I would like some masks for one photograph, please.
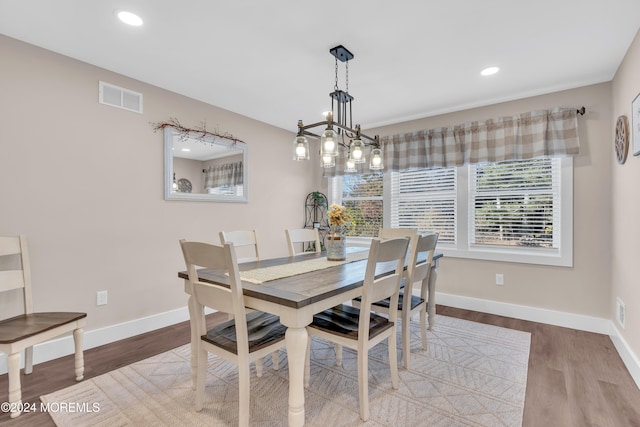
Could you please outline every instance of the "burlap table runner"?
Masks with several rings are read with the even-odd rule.
[[[248,270],[240,272],[241,279],[250,283],[259,284],[273,280],[292,276],[328,268],[361,260],[366,259],[368,255],[368,251],[358,251],[347,254],[346,260],[342,261],[328,261],[326,257],[310,259],[286,264]]]

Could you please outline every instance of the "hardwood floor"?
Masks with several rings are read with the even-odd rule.
[[[624,365],[608,336],[437,305],[438,314],[524,331],[531,333],[531,343],[523,425],[527,427],[585,426],[620,427],[640,426],[640,392]],[[187,343],[189,339],[189,326],[188,321],[172,326],[85,351],[85,380]],[[34,366],[33,374],[21,377],[23,401],[39,405],[39,396],[75,384],[73,373],[73,355]],[[48,414],[38,412],[23,414],[12,421],[7,414],[0,414],[0,426],[55,426]],[[0,377],[0,403],[7,400],[8,378],[6,374]],[[215,314],[208,319],[212,324],[227,317]]]

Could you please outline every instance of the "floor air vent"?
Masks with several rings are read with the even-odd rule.
[[[112,106],[134,112],[142,113],[143,107],[143,94],[136,92],[117,86],[100,81],[99,84],[99,102],[103,104]]]

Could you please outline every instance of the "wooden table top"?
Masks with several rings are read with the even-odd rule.
[[[273,280],[260,284],[256,284],[245,281],[242,282],[244,295],[276,303],[281,305],[298,309],[317,302],[362,286],[366,269],[367,259],[364,259],[328,268]],[[239,264],[239,270],[243,271],[325,257],[325,253],[311,253],[290,257],[286,257],[243,263]],[[229,284],[229,277],[225,275],[223,271],[212,269],[199,269],[198,273],[199,279],[204,282],[226,286]],[[377,276],[388,274],[395,268],[395,263],[385,263],[379,265]],[[183,279],[188,279],[187,271],[180,271],[177,276]],[[435,254],[434,260],[440,258],[443,254]]]

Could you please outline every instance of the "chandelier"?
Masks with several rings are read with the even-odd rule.
[[[378,134],[373,138],[362,133],[359,124],[352,126],[352,102],[354,98],[349,94],[348,61],[354,58],[353,54],[340,44],[329,51],[335,58],[335,82],[334,91],[330,93],[331,101],[331,111],[326,113],[325,120],[305,126],[301,120],[298,121],[298,132],[293,144],[293,159],[298,161],[309,160],[309,145],[307,136],[320,139],[320,148],[321,164],[323,168],[335,167],[337,158],[341,146],[346,158],[344,172],[357,172],[356,165],[366,163],[365,147],[371,147],[369,170],[383,170],[382,152]],[[344,91],[338,87],[338,61],[345,63],[345,75],[346,87]],[[321,135],[313,133],[307,129],[326,126]]]

